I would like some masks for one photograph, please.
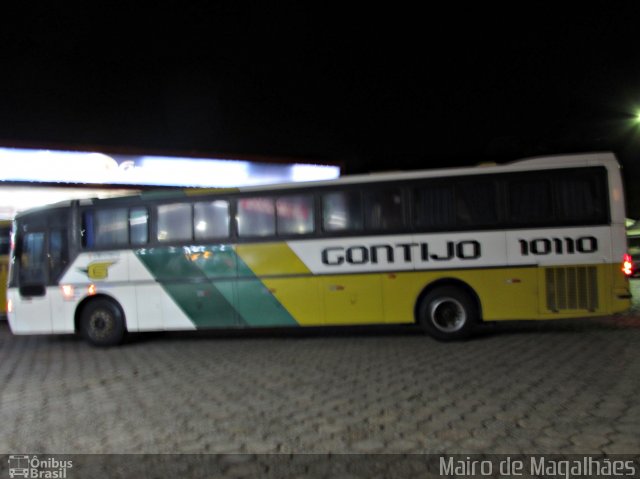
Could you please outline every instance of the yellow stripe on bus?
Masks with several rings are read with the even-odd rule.
[[[319,325],[323,324],[324,312],[322,299],[316,279],[307,267],[290,248],[286,243],[280,242],[276,243],[267,243],[240,245],[235,246],[236,254],[251,270],[261,281],[268,290],[299,324],[304,326]]]
[[[547,319],[576,317],[577,309],[554,311],[547,310],[545,275],[545,267],[514,267],[481,269],[338,275],[323,275],[303,277],[262,278],[262,282],[301,326],[330,325],[345,325],[391,323],[412,323],[417,300],[425,287],[442,280],[455,280],[467,284],[481,300],[482,315],[485,320]],[[597,308],[591,311],[582,309],[581,316],[596,316],[612,310],[625,310],[628,306],[628,300],[619,300],[617,304],[611,305],[607,293],[613,275],[617,275],[618,264],[602,264],[596,266],[597,296]],[[278,257],[289,265],[288,271],[292,271],[291,264],[296,264],[282,248],[276,248]],[[264,265],[259,270],[273,272]]]
[[[239,188],[229,187],[221,187],[219,188],[189,188],[184,190],[185,196],[199,196],[215,194],[222,194],[239,192],[240,190]]]
[[[310,274],[311,272],[286,243],[280,242],[276,243],[241,244],[235,246],[236,253],[253,272],[257,277],[264,276]]]

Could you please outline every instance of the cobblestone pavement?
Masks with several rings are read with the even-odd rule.
[[[470,342],[440,343],[413,329],[392,328],[205,334],[177,333],[153,334],[135,338],[120,348],[96,349],[71,336],[12,336],[5,321],[0,323],[0,453],[226,453],[309,452],[540,453],[639,453],[640,447],[640,315],[637,309],[626,316],[606,319],[502,324],[488,329]]]

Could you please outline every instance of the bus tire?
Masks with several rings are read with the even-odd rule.
[[[478,313],[476,305],[472,297],[467,293],[459,288],[452,286],[443,286],[435,289],[427,294],[420,302],[418,309],[418,321],[425,331],[434,338],[444,341],[467,339],[472,333],[478,321]]]
[[[91,301],[83,308],[80,319],[80,331],[84,339],[93,345],[102,347],[118,345],[123,341],[126,331],[124,316],[118,305],[113,301],[104,298],[100,298]]]

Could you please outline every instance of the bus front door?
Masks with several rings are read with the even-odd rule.
[[[12,323],[12,330],[16,333],[24,332],[35,333],[52,333],[50,296],[47,292],[46,286],[48,278],[46,238],[46,231],[33,231],[23,234],[21,241],[21,246],[16,259],[18,263],[19,287],[11,296],[15,304],[15,319]]]

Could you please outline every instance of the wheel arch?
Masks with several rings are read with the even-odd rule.
[[[107,294],[102,293],[98,293],[93,295],[89,295],[82,299],[76,308],[74,316],[74,331],[79,332],[80,321],[84,310],[87,306],[94,301],[101,299],[109,301],[118,309],[123,319],[124,326],[126,331],[128,331],[127,324],[127,319],[122,306],[115,298]]]
[[[419,323],[419,310],[422,300],[430,293],[434,290],[441,287],[455,287],[468,294],[473,301],[477,312],[477,322],[481,323],[483,320],[482,304],[480,298],[475,290],[468,283],[456,278],[446,277],[448,278],[441,278],[426,285],[418,296],[414,305],[414,319],[415,323]]]

